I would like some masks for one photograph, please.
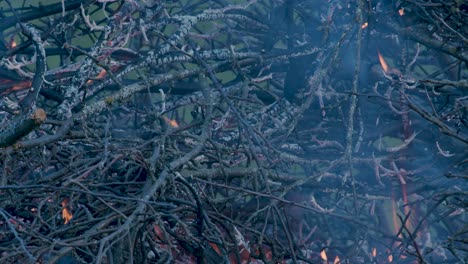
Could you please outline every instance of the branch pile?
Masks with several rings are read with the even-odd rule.
[[[466,245],[463,234],[467,197],[467,69],[468,6],[460,1],[339,1],[234,1],[230,6],[221,1],[107,1],[75,0],[28,7],[7,0],[0,26],[3,40],[0,50],[0,263],[320,263],[383,263],[408,260],[423,262],[462,261]]]

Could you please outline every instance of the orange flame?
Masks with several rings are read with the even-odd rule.
[[[62,217],[64,220],[64,224],[70,223],[69,222],[72,218],[73,216],[68,208],[63,208],[62,213]]]
[[[368,27],[368,22],[366,22],[362,24],[361,27],[363,29],[364,29]]]
[[[17,47],[17,44],[15,40],[12,40],[10,43],[10,48],[12,48],[12,49]]]
[[[64,220],[64,224],[70,223],[69,222],[73,216],[70,210],[67,206],[69,204],[69,200],[70,199],[66,198],[61,202],[62,210],[62,217]]]
[[[388,261],[390,264],[393,260],[393,257],[391,253],[388,257]]]
[[[100,73],[97,75],[96,79],[102,79],[104,76],[105,78],[106,72],[107,74],[106,70],[102,69]]]
[[[376,257],[377,253],[377,251],[375,247],[372,249],[372,257]]]
[[[398,11],[399,15],[402,16],[405,14],[404,9],[405,8],[400,8]]]
[[[323,249],[320,254],[320,255],[322,259],[322,260],[327,261],[328,260],[325,249]]]
[[[389,72],[389,67],[382,55],[381,55],[379,51],[376,52],[378,52],[378,56],[380,64],[384,72],[387,73]]]
[[[337,256],[336,255],[334,262],[334,264],[336,264],[340,263],[340,258]]]
[[[166,122],[167,123],[172,127],[174,128],[178,128],[179,126],[179,125],[176,120],[170,119],[164,116],[163,117],[163,118]]]

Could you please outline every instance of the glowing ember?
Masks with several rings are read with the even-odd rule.
[[[96,79],[103,79],[101,78],[105,77],[106,73],[106,70],[102,69],[100,73],[97,75]]]
[[[368,22],[366,22],[362,24],[361,27],[363,29],[364,29],[368,27]]]
[[[10,44],[11,49],[12,48],[16,48],[17,46],[17,44],[15,40],[12,40]]]
[[[334,262],[334,264],[336,264],[340,263],[340,258],[337,256],[336,255]]]
[[[323,249],[320,254],[320,255],[322,259],[322,260],[327,261],[328,260],[327,257],[325,249]]]
[[[16,82],[16,85],[14,85],[10,88],[9,89],[5,89],[5,91],[1,93],[0,94],[3,95],[10,92],[19,91],[32,86],[32,82],[30,81],[22,81],[20,82]]]
[[[62,217],[64,220],[64,224],[70,223],[69,222],[73,216],[70,210],[67,206],[69,204],[69,200],[70,199],[66,198],[61,202],[62,210]]]
[[[377,253],[377,251],[375,247],[372,249],[372,257],[376,257]]]
[[[390,254],[388,257],[388,261],[390,264],[393,260],[393,256]]]
[[[404,13],[404,8],[400,8],[398,11],[399,15],[402,16],[406,13]]]
[[[387,73],[389,72],[389,67],[388,65],[381,54],[379,53],[381,52],[378,52],[378,56],[380,64],[384,72]]]
[[[163,116],[163,118],[166,122],[168,124],[172,127],[174,128],[178,128],[179,126],[176,120],[173,120]]]
[[[213,250],[221,256],[222,256],[222,253],[218,246],[214,243],[210,242],[209,243]]]

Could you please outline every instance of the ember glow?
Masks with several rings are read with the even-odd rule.
[[[10,48],[12,48],[12,49],[17,47],[17,44],[15,40],[12,40],[10,43]]]
[[[375,247],[372,249],[372,257],[376,257],[377,255],[377,251]]]
[[[2,93],[1,91],[0,95],[4,95],[12,92],[24,90],[24,89],[29,88],[32,86],[32,82],[28,80],[24,80],[26,81],[15,82],[15,84],[8,89],[5,89]]]
[[[337,256],[336,255],[334,262],[334,264],[336,264],[340,263],[340,258]]]
[[[96,79],[100,79],[104,78],[106,74],[106,70],[102,69],[100,73],[97,75]]]
[[[368,22],[366,22],[362,24],[361,27],[363,29],[364,29],[368,27]]]
[[[168,124],[172,127],[174,128],[178,128],[179,126],[176,120],[170,119],[164,116],[163,117],[163,118],[167,124]]]
[[[377,52],[378,54],[379,61],[382,68],[385,73],[388,73],[389,71],[389,67],[382,55],[381,56],[380,52]]]
[[[105,69],[102,69],[99,74],[95,77],[96,80],[103,79],[106,75],[107,73]],[[87,83],[89,85],[91,85],[93,82],[93,80],[88,80]]]

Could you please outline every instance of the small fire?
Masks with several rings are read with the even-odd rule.
[[[387,74],[391,77],[393,78],[398,77],[402,77],[402,73],[396,68],[390,67],[387,63],[382,55],[379,51],[377,51],[379,60],[381,67],[385,74]]]
[[[393,261],[393,257],[392,254],[389,254],[388,258],[388,262],[391,263]]]
[[[372,257],[374,257],[374,259],[377,255],[377,251],[375,247],[372,249]]]
[[[334,264],[336,264],[340,263],[340,258],[337,256],[336,255],[334,262]]]
[[[380,64],[384,72],[387,73],[389,72],[389,67],[382,55],[381,55],[379,51],[377,51]]]
[[[73,216],[69,208],[68,209],[69,200],[70,199],[66,198],[61,202],[62,210],[62,217],[64,220],[64,224],[67,224],[71,220]]]
[[[105,69],[102,69],[99,74],[95,77],[96,80],[103,79],[106,75],[107,73]],[[87,83],[89,85],[91,85],[93,82],[93,80],[88,80]]]
[[[11,40],[10,44],[10,48],[14,49],[15,48],[17,47],[17,44],[15,40]]]
[[[363,29],[364,29],[368,27],[368,22],[366,22],[362,24],[361,27]]]
[[[164,116],[163,117],[163,118],[166,122],[168,124],[172,127],[174,128],[178,128],[179,126],[176,120],[170,119]]]
[[[325,249],[323,249],[320,254],[320,255],[322,259],[322,260],[327,261],[328,260]]]
[[[400,8],[398,11],[399,15],[402,16],[405,14],[404,9],[405,8]]]

